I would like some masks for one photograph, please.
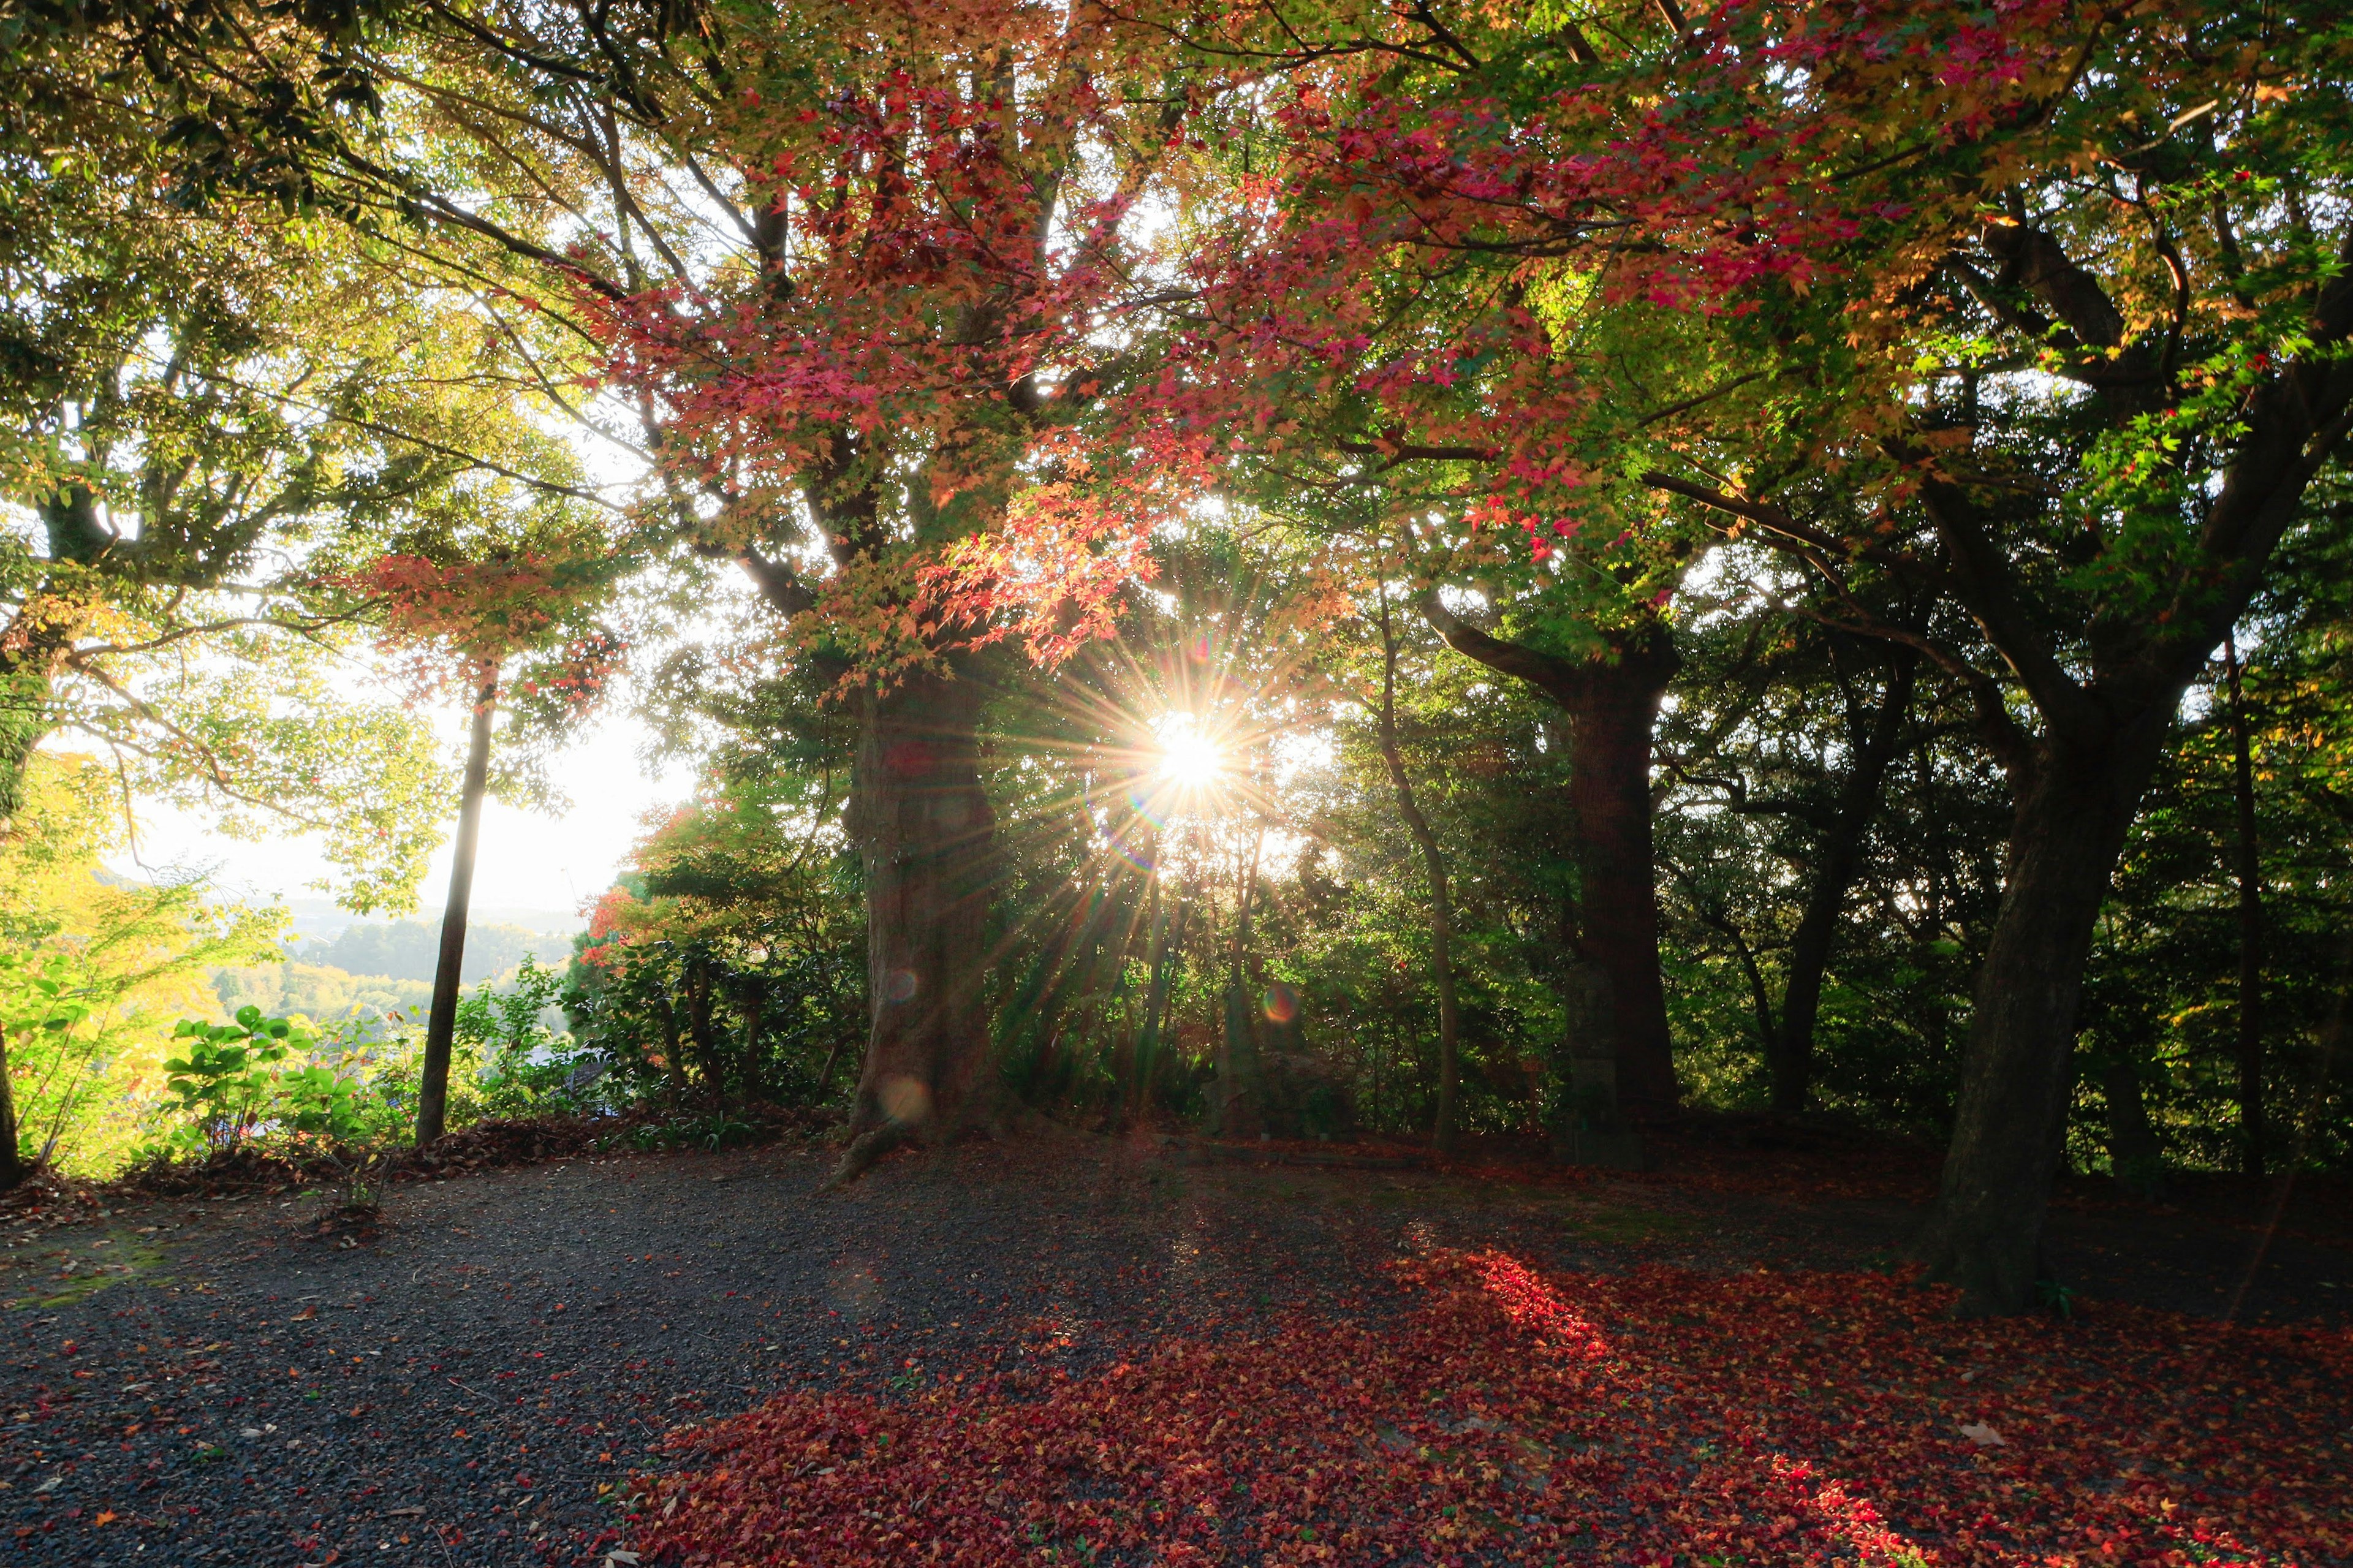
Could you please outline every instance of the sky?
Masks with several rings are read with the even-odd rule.
[[[586,729],[553,761],[549,773],[571,804],[562,815],[533,814],[487,801],[473,893],[477,910],[575,915],[605,890],[640,831],[640,818],[649,808],[681,802],[692,793],[692,776],[681,767],[650,777],[638,757],[644,731],[624,714],[615,714]],[[259,901],[325,898],[313,887],[330,869],[311,836],[242,843],[211,832],[204,817],[149,805],[141,810],[137,857],[126,851],[109,858],[112,868],[130,877],[205,869],[222,896]],[[414,917],[438,921],[446,898],[457,805],[453,792],[442,846],[434,857]],[[453,756],[460,741],[461,716],[453,710],[436,717]],[[554,921],[540,921],[534,929],[554,929]]]

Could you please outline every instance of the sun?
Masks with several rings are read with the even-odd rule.
[[[1159,757],[1157,774],[1164,783],[1186,790],[1205,789],[1216,784],[1225,775],[1226,761],[1222,746],[1200,729],[1196,714],[1173,710],[1155,726]]]

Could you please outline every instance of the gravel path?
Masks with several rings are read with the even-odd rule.
[[[1018,1145],[975,1145],[891,1161],[845,1195],[816,1192],[832,1151],[801,1147],[553,1163],[396,1189],[377,1243],[343,1249],[302,1234],[315,1200],[257,1198],[153,1205],[28,1239],[6,1259],[0,1449],[0,1560],[40,1563],[589,1563],[623,1540],[613,1497],[664,1431],[799,1382],[898,1387],[975,1369],[1088,1365],[1141,1335],[1232,1332],[1286,1310],[1377,1315],[1390,1305],[1373,1266],[1405,1244],[1504,1244],[1552,1267],[1618,1267],[1640,1256],[1714,1267],[1861,1262],[1899,1240],[1909,1216],[1890,1205],[1798,1205],[1611,1177],[1514,1186],[1409,1172],[1202,1167],[1145,1145],[1051,1133]],[[2340,1252],[2287,1259],[2304,1276],[2353,1276]]]

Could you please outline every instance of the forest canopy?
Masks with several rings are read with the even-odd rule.
[[[427,1139],[453,1027],[483,1089],[589,1110],[839,1106],[844,1182],[897,1146],[1046,1112],[1095,1126],[1180,1125],[1227,1140],[1388,1138],[1637,1164],[1646,1127],[1746,1112],[1933,1140],[1947,1152],[1923,1259],[1978,1310],[2035,1304],[2043,1211],[2063,1166],[2151,1193],[2190,1172],[2346,1169],[2353,1155],[2341,999],[2353,972],[2347,436],[2353,416],[2353,27],[2339,5],[1897,3],[1070,5],[379,0],[333,6],[40,0],[0,29],[1,248],[0,810],[26,918],[5,930],[10,975],[52,962],[60,921],[138,931],[153,959],[70,981],[123,1008],[248,931],[166,889],[94,892],[85,845],[107,809],[171,798],[247,832],[324,831],[353,909],[408,909],[452,792],[560,797],[566,736],[619,707],[702,783],[648,828],[563,980],[566,1037],[534,1022],[556,983],[459,1016],[453,959],[421,1071]],[[6,1040],[21,1158],[68,1103],[12,1013]],[[431,692],[470,705],[470,753],[453,770],[417,717]],[[345,701],[322,671],[374,659],[372,700]]]

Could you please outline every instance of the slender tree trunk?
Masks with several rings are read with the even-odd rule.
[[[1954,1129],[1937,1203],[1921,1247],[1932,1277],[1961,1286],[1965,1313],[2022,1312],[2034,1301],[2049,1191],[2063,1140],[2083,973],[2098,913],[2174,710],[2170,703],[2149,705],[2126,726],[2100,737],[2039,742],[2014,810],[2002,900],[1977,982]]]
[[[1254,900],[1266,828],[1261,821],[1239,890],[1236,921],[1229,952],[1229,977],[1224,997],[1219,1069],[1219,1131],[1226,1136],[1250,1138],[1260,1136],[1266,1130],[1266,1077],[1257,1023],[1260,1011],[1251,998],[1247,965]]]
[[[2162,1147],[2147,1111],[2141,1062],[2137,1055],[2112,1054],[2101,1068],[2100,1081],[2107,1114],[2110,1163],[2115,1179],[2123,1189],[2143,1198],[2160,1199],[2167,1194]]]
[[[703,1080],[703,1099],[714,1107],[724,1099],[724,1062],[713,1024],[713,1003],[711,960],[706,952],[691,952],[684,961],[682,977],[688,1036],[694,1048],[698,1067]]]
[[[1165,1054],[1163,1047],[1172,973],[1183,943],[1189,906],[1179,902],[1172,921],[1160,900],[1159,875],[1155,870],[1154,889],[1154,954],[1145,1009],[1145,1019],[1138,1053],[1137,1117],[1141,1120],[1150,1116],[1155,1085]]]
[[[2242,1134],[2241,1166],[2243,1174],[2259,1177],[2263,1173],[2267,1136],[2263,1086],[2263,887],[2255,794],[2252,773],[2249,730],[2242,692],[2242,671],[2232,633],[2224,643],[2230,706],[2229,719],[2233,749],[2239,938],[2236,1023],[2237,1087]]]
[[[1888,688],[1866,733],[1859,737],[1829,826],[1818,845],[1814,874],[1799,923],[1793,936],[1778,1027],[1768,1036],[1771,1105],[1776,1111],[1799,1112],[1810,1102],[1814,1070],[1814,1040],[1822,986],[1845,902],[1860,867],[1862,848],[1875,816],[1887,770],[1898,751],[1908,712],[1918,657],[1915,649],[1900,646],[1892,652]]]
[[[757,973],[747,973],[739,981],[738,1004],[742,1020],[742,1041],[740,1070],[744,1100],[756,1103],[766,1097],[761,1040],[765,1021],[767,985],[765,976]]]
[[[417,1112],[417,1141],[421,1149],[436,1142],[445,1131],[454,1028],[483,799],[486,793],[492,719],[497,695],[497,673],[494,668],[480,680],[471,720],[469,750],[461,787],[461,804],[427,1033]]]
[[[1650,774],[1656,713],[1676,662],[1662,628],[1651,639],[1623,648],[1615,662],[1593,665],[1583,682],[1582,700],[1570,710],[1570,795],[1577,826],[1582,948],[1609,977],[1617,1038],[1618,1084],[1622,1105],[1636,1117],[1670,1115],[1680,1103],[1659,958],[1660,919],[1655,881]]]
[[[1398,799],[1399,810],[1423,858],[1429,889],[1432,975],[1440,1003],[1440,1079],[1432,1144],[1440,1156],[1452,1155],[1458,1143],[1457,1116],[1460,1023],[1456,980],[1451,952],[1451,919],[1450,870],[1439,842],[1419,804],[1398,742],[1394,707],[1398,648],[1385,594],[1380,607],[1380,627],[1383,638],[1383,682],[1377,731],[1380,751]]]
[[[659,1004],[659,1024],[662,1038],[665,1094],[669,1109],[674,1112],[683,1110],[687,1095],[687,1083],[677,1002],[672,995],[663,994],[657,998]]]
[[[5,1028],[0,1028],[0,1193],[12,1191],[30,1174],[30,1168],[21,1157],[17,1120],[9,1072]]]
[[[1157,1017],[1165,994],[1163,964],[1166,941],[1167,914],[1162,900],[1159,875],[1156,867],[1149,874],[1146,915],[1146,986],[1141,1016],[1134,1034],[1123,1109],[1125,1119],[1140,1122],[1149,1116],[1151,1079],[1157,1055]]]
[[[834,1175],[837,1184],[854,1180],[874,1159],[910,1136],[944,1134],[994,1111],[996,1093],[983,1004],[988,908],[997,876],[993,815],[980,779],[977,727],[986,692],[976,679],[926,671],[912,674],[890,690],[864,696],[850,817],[864,865],[869,927],[870,1034],[850,1121],[851,1142]]]

